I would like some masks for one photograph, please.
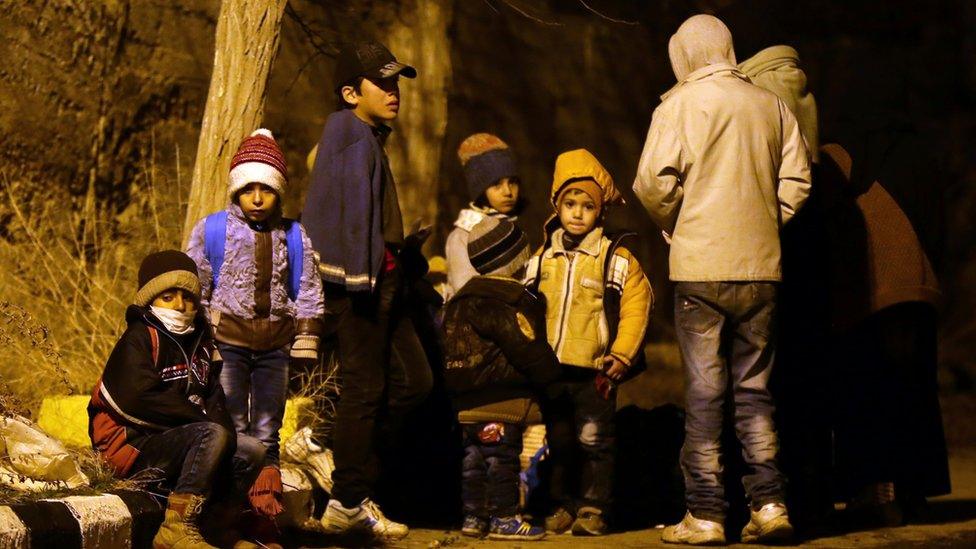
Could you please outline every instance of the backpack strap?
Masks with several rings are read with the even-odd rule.
[[[285,225],[288,260],[289,275],[288,284],[288,293],[291,300],[296,301],[303,273],[304,261],[304,254],[301,227],[300,223],[294,220],[286,219],[283,221]]]
[[[616,254],[617,250],[622,247],[624,241],[638,234],[629,230],[612,235],[607,235],[611,242],[605,259],[604,270],[604,293],[603,297],[604,309],[608,325],[609,341],[615,341],[619,325],[622,295],[629,264]],[[643,351],[639,352],[625,375],[624,380],[631,379],[647,368]]]
[[[627,231],[608,236],[611,242],[604,262],[603,275],[605,288],[613,290],[621,294],[626,277],[626,271],[623,272],[623,278],[620,277],[618,271],[619,260],[616,259],[616,253],[618,249],[622,247],[623,241],[629,238],[638,236],[636,232]]]
[[[159,337],[157,329],[155,327],[147,325],[147,329],[150,337],[151,347],[151,354],[154,366],[158,369],[159,341]]]
[[[227,211],[223,210],[210,215],[205,218],[204,237],[204,251],[212,270],[212,286],[211,291],[216,288],[221,268],[224,260],[226,239],[227,223]]]

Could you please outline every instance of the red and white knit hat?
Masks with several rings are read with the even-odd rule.
[[[287,168],[285,159],[270,130],[262,128],[255,131],[248,137],[243,140],[232,160],[230,172],[229,193],[231,197],[250,183],[255,182],[264,184],[275,190],[279,195],[283,195],[287,184]]]

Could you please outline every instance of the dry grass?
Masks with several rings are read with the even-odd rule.
[[[337,357],[338,353],[333,349],[324,349],[319,364],[309,371],[293,373],[291,383],[293,390],[292,397],[298,398],[305,397],[310,398],[313,403],[312,414],[308,414],[299,418],[298,430],[309,425],[319,442],[331,441],[331,432],[335,416],[335,407],[340,390],[340,382]]]
[[[97,495],[111,491],[124,490],[138,490],[145,489],[152,481],[148,479],[138,477],[124,480],[116,478],[103,459],[90,449],[79,449],[69,448],[68,452],[72,455],[82,471],[89,479],[88,486],[73,488],[63,487],[27,492],[14,490],[0,482],[0,505],[7,505],[25,503],[42,499],[58,498],[66,496],[89,495]]]
[[[124,311],[136,289],[137,270],[142,257],[155,250],[179,247],[183,209],[177,193],[159,192],[154,170],[150,168],[133,185],[131,203],[120,214],[96,204],[93,192],[82,201],[56,189],[38,193],[39,184],[12,180],[0,173],[0,218],[5,222],[0,237],[0,343],[0,411],[15,411],[31,418],[44,397],[59,394],[84,394],[90,391],[124,326]]]

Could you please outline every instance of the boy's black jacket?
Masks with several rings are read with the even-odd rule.
[[[219,367],[212,362],[214,346],[208,323],[201,315],[197,318],[195,331],[184,336],[171,335],[159,320],[146,308],[133,305],[126,310],[127,328],[117,343],[94,390],[88,409],[90,434],[94,446],[122,472],[129,466],[135,454],[122,448],[129,447],[137,450],[145,435],[196,422],[215,422],[234,432],[233,424],[225,407],[224,393],[219,382]],[[114,455],[121,450],[129,463],[115,463]],[[157,342],[154,346],[150,327],[155,330]]]
[[[446,385],[453,398],[456,409],[460,411],[511,399],[532,397],[540,393],[561,375],[561,367],[546,338],[544,306],[516,280],[498,277],[480,276],[470,280],[446,306],[444,319],[446,371],[445,375]]]

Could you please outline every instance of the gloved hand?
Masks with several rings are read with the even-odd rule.
[[[298,360],[317,361],[318,359],[319,342],[320,340],[319,336],[308,334],[298,334],[295,339],[291,348],[290,355],[292,359]]]
[[[268,465],[263,468],[249,491],[248,496],[251,505],[257,513],[267,517],[274,517],[281,513],[284,509],[281,503],[283,489],[280,471],[276,465]]]

